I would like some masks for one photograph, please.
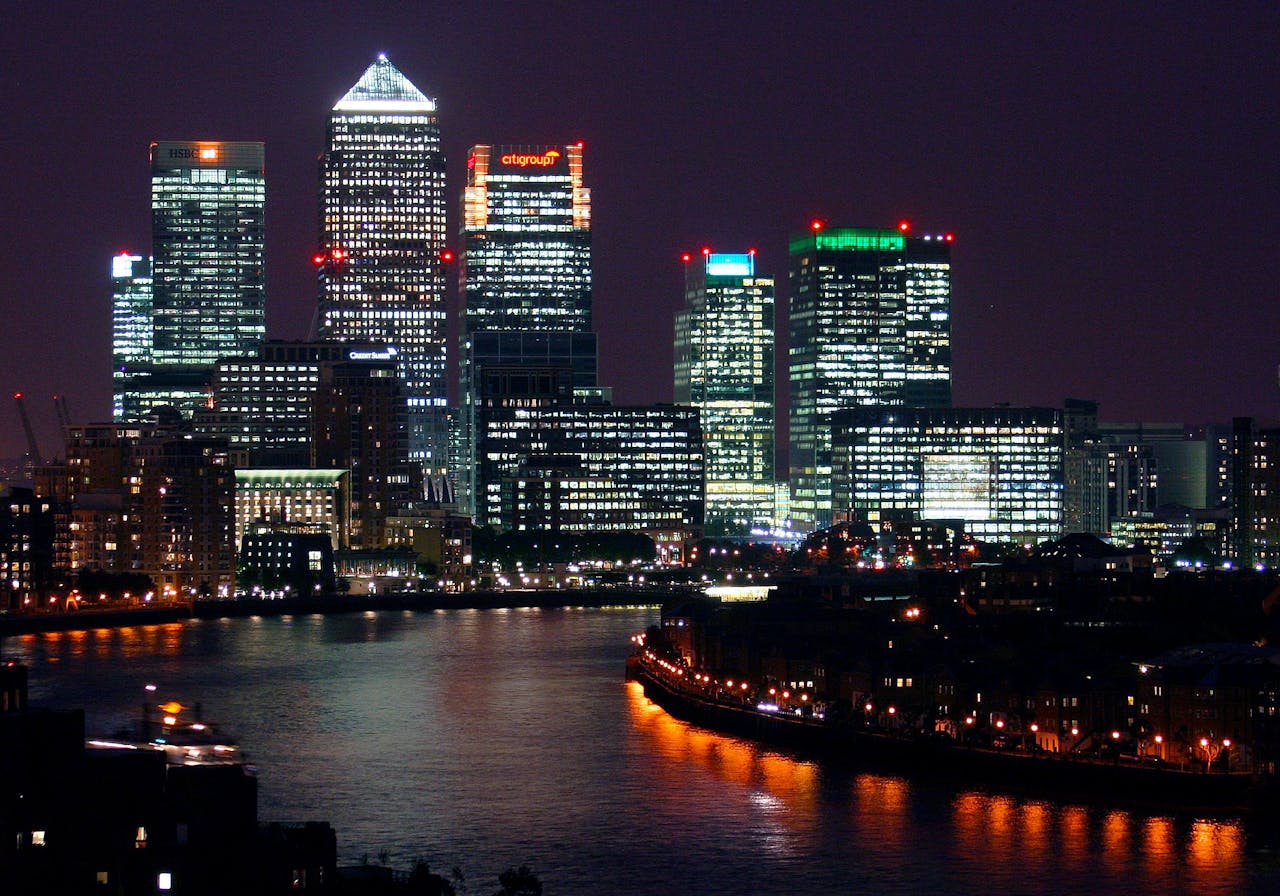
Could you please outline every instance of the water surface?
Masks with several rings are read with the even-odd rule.
[[[795,757],[688,726],[667,716],[622,677],[629,636],[656,621],[656,610],[533,609],[236,619],[8,638],[2,652],[30,664],[32,703],[61,708],[84,706],[90,734],[108,734],[136,716],[151,681],[161,697],[202,702],[205,714],[235,735],[259,771],[261,820],[327,820],[335,827],[343,864],[386,853],[390,864],[405,868],[422,857],[440,872],[459,865],[473,894],[492,892],[500,869],[524,863],[536,869],[549,895],[646,894],[1044,893],[1280,893],[1280,834],[1239,820],[1156,815],[941,787]]]

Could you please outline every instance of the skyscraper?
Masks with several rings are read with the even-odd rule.
[[[255,352],[265,336],[264,236],[265,214],[264,148],[261,142],[157,142],[150,146],[153,259],[123,253],[113,259],[113,416],[120,421],[140,421],[158,407],[169,405],[189,415],[208,403],[211,368],[220,357]]]
[[[675,324],[675,402],[700,408],[704,448],[706,488],[706,524],[709,533],[735,534],[749,528],[772,526],[774,503],[774,280],[755,276],[755,251],[744,254],[713,254],[706,250],[698,260],[686,254],[686,307],[677,313]]]
[[[474,145],[468,156],[462,235],[464,252],[461,270],[461,290],[465,305],[461,358],[462,411],[459,438],[460,498],[473,513],[481,487],[475,450],[479,425],[476,418],[482,369],[498,366],[547,365],[572,370],[574,386],[584,388],[596,386],[597,354],[592,324],[591,225],[590,193],[583,180],[583,145]]]
[[[133,382],[138,376],[140,370],[151,364],[153,322],[152,317],[153,287],[151,259],[123,252],[112,258],[112,347],[113,419],[120,420],[125,418],[125,408]]]
[[[410,455],[431,473],[444,471],[448,441],[445,279],[443,253],[445,237],[445,166],[435,101],[427,97],[381,54],[331,111],[321,169],[320,249],[315,258],[319,274],[318,336],[327,341],[385,343],[397,349],[408,410]]]
[[[950,298],[950,234],[908,237],[905,221],[896,231],[865,228],[827,228],[817,221],[809,232],[791,239],[790,358],[790,487],[794,525],[805,530],[831,524],[831,412],[841,408],[872,405],[899,405],[940,408],[951,405]]]
[[[160,142],[151,146],[154,279],[152,360],[157,367],[211,367],[220,357],[255,352],[265,336],[264,232],[265,218],[264,148],[262,143],[227,142]]]
[[[467,333],[479,330],[535,330],[591,332],[592,307],[590,220],[590,194],[583,181],[583,148],[581,143],[564,146],[474,146],[469,154],[464,205],[464,262],[462,282]]]

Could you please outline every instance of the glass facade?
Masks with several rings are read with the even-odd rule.
[[[264,239],[265,201],[264,151],[262,142],[154,142],[150,148],[153,258],[121,253],[112,260],[113,376],[113,419],[120,421],[143,421],[159,408],[170,406],[189,416],[209,403],[209,381],[214,363],[222,357],[256,351],[265,337]]]
[[[124,252],[112,258],[112,316],[113,338],[112,342],[113,420],[124,420],[126,396],[131,381],[150,363],[152,347],[152,313],[153,287],[151,259]]]
[[[445,165],[435,104],[381,55],[331,111],[322,163],[320,249],[315,258],[319,280],[319,337],[329,341],[382,343],[396,347],[409,414],[410,454],[430,473],[444,472],[448,454],[445,275],[442,254],[445,243]]]
[[[714,534],[738,534],[754,528],[771,528],[774,520],[774,280],[755,276],[753,253],[741,254],[705,254],[700,263],[691,260],[686,269],[686,306],[675,319],[675,402],[700,408],[704,443],[707,532]]]
[[[462,281],[467,334],[482,330],[534,330],[592,332],[590,194],[583,182],[583,146],[579,144],[563,146],[476,146],[469,152],[464,203],[464,263]]]
[[[195,425],[198,431],[227,438],[233,447],[246,450],[249,467],[296,467],[309,465],[311,455],[313,402],[324,366],[341,363],[383,365],[395,359],[396,351],[386,346],[352,344],[269,341],[254,356],[226,358],[217,363],[212,379],[212,407],[196,412]]]
[[[198,142],[160,143],[151,146],[154,277],[152,362],[158,367],[210,367],[221,357],[256,351],[265,336],[264,235],[265,215],[264,149],[262,143]]]
[[[793,525],[803,531],[831,524],[830,414],[841,408],[882,405],[948,407],[951,400],[950,235],[908,237],[898,231],[861,228],[823,229],[792,239],[790,282],[790,482]]]
[[[573,403],[569,372],[561,368],[504,368],[485,370],[482,391],[485,403],[478,418],[478,455],[484,489],[478,497],[479,512],[476,524],[502,527],[517,517],[511,482],[536,467],[571,465],[575,476],[612,482],[614,507],[593,509],[621,509],[620,499],[647,513],[666,507],[656,518],[668,519],[674,507],[684,528],[701,528],[704,520],[704,475],[702,435],[697,408],[667,405],[636,407]],[[604,515],[596,518],[604,529]]]
[[[582,144],[542,145],[476,145],[468,155],[462,234],[464,252],[460,282],[464,305],[461,380],[463,411],[459,419],[460,499],[474,515],[478,495],[486,487],[478,478],[475,446],[481,369],[501,365],[548,365],[569,367],[579,388],[596,386],[596,347],[592,324],[591,228],[590,193],[583,180],[583,148]]]
[[[836,517],[873,523],[906,519],[962,522],[967,532],[980,540],[1031,543],[1057,538],[1063,533],[1064,448],[1062,411],[1042,408],[932,409],[881,406],[842,410],[832,415],[833,501]]]

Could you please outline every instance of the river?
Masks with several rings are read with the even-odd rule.
[[[1088,892],[1092,894],[1271,893],[1280,889],[1280,832],[1238,820],[1154,815],[930,785],[797,758],[687,726],[668,717],[622,677],[629,636],[657,621],[653,608],[408,612],[191,621],[166,625],[9,637],[0,652],[29,664],[32,705],[85,708],[88,733],[106,735],[137,716],[150,682],[159,698],[203,702],[204,715],[235,736],[259,770],[262,821],[328,820],[337,831],[341,864],[385,859],[402,869],[423,858],[441,873],[459,866],[471,895],[493,892],[498,870],[526,863],[542,878],[547,896],[615,894],[859,894]]]

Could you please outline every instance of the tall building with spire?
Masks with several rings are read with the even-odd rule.
[[[326,341],[383,343],[394,347],[400,359],[399,372],[407,402],[410,453],[428,473],[442,473],[446,466],[449,412],[447,398],[445,260],[445,166],[435,101],[425,95],[381,54],[331,111],[321,168],[320,247],[314,259],[320,280],[316,335]]]
[[[773,526],[775,489],[774,280],[755,276],[755,250],[737,255],[705,252],[702,256],[684,255],[686,272],[685,307],[675,315],[675,402],[699,408],[704,448],[706,526],[708,534],[744,534],[751,529]]]

